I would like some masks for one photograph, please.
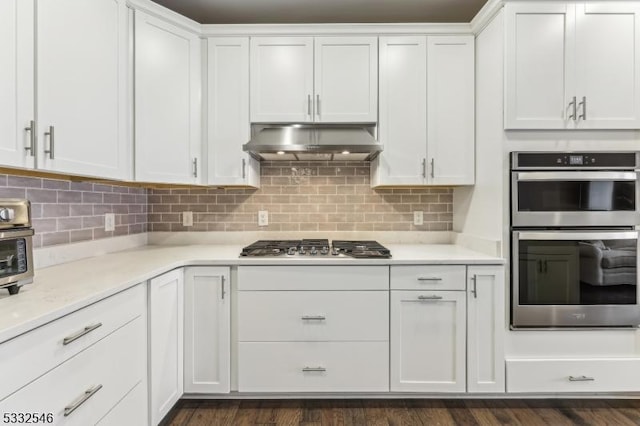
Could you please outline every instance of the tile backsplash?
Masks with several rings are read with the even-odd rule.
[[[35,230],[34,248],[125,235],[147,232],[147,206],[147,190],[143,188],[136,188],[87,182],[73,182],[62,180],[6,175],[0,174],[0,198],[28,198],[31,202],[33,222]],[[104,213],[115,213],[115,230],[107,233],[104,229]]]
[[[153,189],[149,191],[149,231],[157,231],[351,231],[447,231],[452,229],[453,211],[452,188],[442,188],[371,189],[369,163],[363,162],[263,162],[261,166],[261,189],[223,189],[213,188],[171,189]],[[259,210],[267,210],[269,214],[269,226],[257,227],[257,215]],[[182,211],[193,211],[194,224],[191,228],[182,226]],[[413,211],[423,211],[424,225],[413,225]]]

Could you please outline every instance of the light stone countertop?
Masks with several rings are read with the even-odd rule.
[[[250,265],[390,265],[413,264],[505,264],[504,259],[483,254],[456,245],[444,244],[387,244],[392,253],[393,259],[370,259],[298,257],[255,258],[239,258],[242,245],[228,245],[146,246],[71,262],[37,270],[33,283],[22,287],[18,295],[11,296],[4,290],[0,292],[0,343],[26,332],[175,268],[194,265],[222,265],[227,266]]]

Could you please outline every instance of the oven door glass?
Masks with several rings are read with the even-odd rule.
[[[0,240],[0,279],[11,276],[23,274],[27,272],[29,266],[27,262],[27,238],[10,238],[12,239]]]
[[[637,290],[638,278],[638,231],[586,232],[569,231],[555,232],[542,232],[518,232],[517,251],[517,282],[518,304],[522,306],[531,305],[636,305],[638,298]]]
[[[637,223],[638,198],[640,193],[635,172],[515,172],[513,178],[514,191],[513,196],[513,226],[630,226]]]

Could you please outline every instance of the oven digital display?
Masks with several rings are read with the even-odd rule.
[[[573,155],[569,156],[569,164],[572,165],[583,165],[584,163],[584,157],[581,155]]]

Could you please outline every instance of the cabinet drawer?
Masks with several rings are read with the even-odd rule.
[[[285,342],[281,343],[239,343],[239,391],[245,392],[389,392],[388,373],[388,359],[389,347],[387,342]]]
[[[53,413],[55,425],[94,425],[132,389],[146,378],[146,320],[140,316],[101,341],[81,352],[56,368],[0,402],[0,412],[29,412],[37,408],[38,412]],[[76,407],[75,411],[69,412],[70,407]]]
[[[63,362],[145,312],[146,300],[145,286],[139,285],[63,317],[0,345],[0,378],[0,400]]]
[[[238,291],[257,290],[388,290],[389,286],[388,266],[244,266],[240,266],[238,270]]]
[[[395,266],[391,267],[390,276],[390,287],[394,290],[460,290],[464,291],[466,288],[466,266],[462,265],[425,265],[423,266]]]
[[[389,291],[268,291],[238,292],[239,322],[239,340],[259,342],[274,341],[388,341]]]
[[[109,411],[107,415],[100,420],[97,425],[102,426],[143,425],[148,425],[148,416],[147,387],[145,382],[141,381],[120,401],[117,404],[113,409]]]
[[[569,393],[588,392],[635,392],[640,391],[640,358],[599,358],[595,359],[513,359],[507,360],[507,392],[516,393],[531,392],[549,392],[554,393],[565,392]]]

